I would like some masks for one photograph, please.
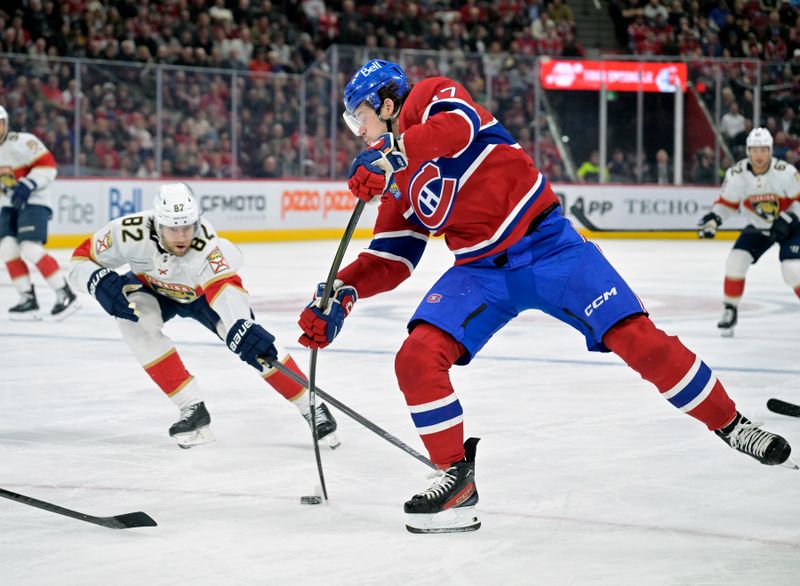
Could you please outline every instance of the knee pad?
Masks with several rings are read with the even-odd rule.
[[[784,281],[793,289],[800,287],[800,259],[789,259],[781,262],[781,271]]]
[[[20,241],[19,247],[24,258],[34,264],[38,263],[46,254],[43,246],[40,242],[26,241]]]
[[[138,292],[134,292],[128,296],[128,299],[136,305],[137,311],[140,313],[138,322],[133,322],[129,320],[121,319],[116,320],[120,330],[127,341],[129,335],[133,338],[150,339],[157,338],[161,333],[164,323],[161,314],[161,310],[156,298],[149,294]]]
[[[727,278],[738,279],[744,279],[749,268],[752,264],[754,260],[753,256],[745,250],[737,249],[732,249],[728,257],[726,263],[725,275]]]
[[[21,254],[18,242],[14,237],[7,236],[0,239],[0,258],[6,262],[19,258]]]
[[[421,389],[438,387],[442,384],[443,380],[449,377],[449,369],[465,351],[464,347],[447,333],[433,326],[426,324],[418,325],[405,341],[396,355],[395,364],[395,371],[401,390],[405,393],[413,389]]]

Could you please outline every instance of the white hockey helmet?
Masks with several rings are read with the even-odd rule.
[[[198,226],[200,214],[198,206],[191,188],[184,183],[164,184],[158,190],[153,202],[155,227],[157,233],[161,238],[161,228],[191,225]]]
[[[746,147],[748,150],[752,147],[768,147],[770,151],[770,155],[772,154],[773,144],[773,137],[767,128],[761,127],[756,127],[751,130],[746,139]]]
[[[9,116],[7,110],[2,106],[0,106],[0,120],[5,121],[5,127],[3,131],[0,135],[0,145],[4,141],[8,133],[9,129]]]

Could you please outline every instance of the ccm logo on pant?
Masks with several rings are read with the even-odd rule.
[[[617,295],[617,291],[614,286],[610,291],[606,291],[600,296],[593,300],[592,303],[585,308],[584,312],[586,316],[590,316],[594,310],[598,309],[601,305],[611,297]]]

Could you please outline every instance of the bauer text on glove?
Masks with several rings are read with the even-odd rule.
[[[109,268],[100,268],[91,275],[88,284],[88,291],[100,304],[109,315],[119,318],[137,322],[139,318],[139,314],[134,303],[128,300],[128,294],[141,288],[142,284],[136,277],[130,274],[122,275]]]
[[[276,338],[258,324],[248,319],[238,319],[228,332],[226,339],[227,346],[243,360],[257,369],[261,370],[262,366],[258,359],[263,358],[271,361],[277,359],[278,353],[274,343]]]

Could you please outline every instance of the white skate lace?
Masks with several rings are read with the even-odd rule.
[[[722,321],[726,323],[729,323],[733,321],[734,317],[734,310],[732,309],[725,309],[723,315]]]
[[[315,423],[318,427],[320,424],[327,423],[329,420],[327,416],[320,406],[315,406]],[[307,421],[310,421],[311,417],[310,411],[303,414]]]
[[[432,478],[433,482],[432,486],[426,490],[420,493],[416,496],[426,499],[435,499],[449,491],[455,485],[455,474],[451,474],[449,470],[438,470],[428,475],[427,478]]]
[[[730,434],[729,439],[731,447],[759,457],[763,457],[769,444],[774,437],[771,433],[758,429],[764,422],[748,422],[746,423],[740,423]]]

